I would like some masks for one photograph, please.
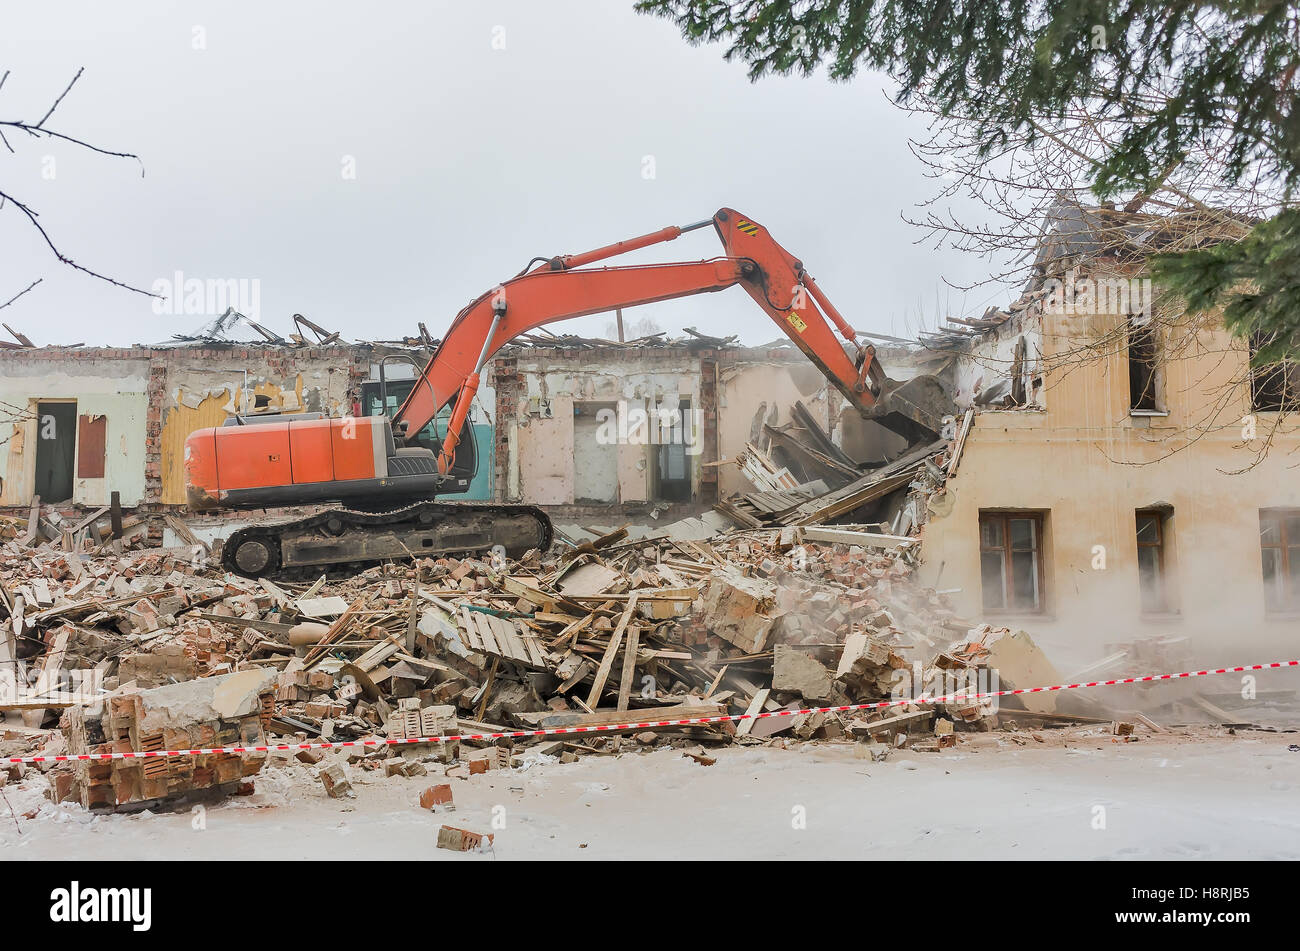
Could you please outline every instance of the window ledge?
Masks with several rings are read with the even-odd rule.
[[[1139,616],[1140,620],[1147,622],[1181,622],[1185,617],[1179,612],[1170,612],[1142,612]]]
[[[1291,622],[1300,621],[1300,612],[1266,612],[1264,616],[1265,622]]]
[[[1047,621],[1051,622],[1056,620],[1055,615],[1041,612],[997,613],[985,611],[982,616],[989,621]]]
[[[1128,414],[1131,417],[1167,417],[1170,415],[1169,411],[1133,409],[1131,408]]]

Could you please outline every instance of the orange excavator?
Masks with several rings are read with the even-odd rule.
[[[188,506],[196,511],[340,503],[344,506],[293,521],[257,524],[233,532],[223,547],[223,565],[250,578],[296,569],[316,570],[390,559],[485,551],[499,546],[512,556],[549,547],[552,531],[548,516],[533,506],[434,501],[467,490],[476,464],[472,438],[460,452],[467,419],[485,363],[501,348],[520,335],[555,321],[741,286],[860,413],[913,442],[936,438],[951,403],[937,379],[922,375],[899,385],[885,376],[871,345],[864,345],[800,261],[777,244],[762,225],[726,207],[709,219],[685,226],[675,226],[579,254],[533,259],[518,275],[472,301],[456,317],[395,416],[325,418],[318,414],[232,416],[222,426],[195,431],[185,442]],[[590,267],[599,262],[713,225],[726,255],[699,261],[639,265]],[[450,406],[444,429],[434,448],[407,444]]]

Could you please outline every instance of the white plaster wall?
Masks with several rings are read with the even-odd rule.
[[[576,467],[616,464],[617,501],[626,503],[647,501],[651,485],[650,456],[656,446],[636,441],[619,442],[612,453],[606,447],[576,446],[576,438],[595,441],[595,427],[583,427],[575,434],[573,401],[606,403],[623,412],[686,400],[699,409],[699,360],[688,352],[660,351],[621,353],[596,354],[591,361],[575,357],[531,357],[526,353],[518,355],[516,368],[523,378],[523,390],[516,416],[528,421],[517,425],[511,435],[512,457],[506,468],[513,498],[541,504],[569,504],[578,500]],[[699,454],[691,455],[693,491],[699,492]],[[583,483],[586,488],[605,481],[584,472]],[[536,414],[541,406],[549,407],[550,419],[542,419]],[[518,493],[512,490],[517,477]]]
[[[12,407],[34,411],[37,400],[76,399],[78,415],[106,415],[105,475],[104,479],[74,479],[74,503],[90,506],[106,504],[111,490],[120,492],[123,505],[137,505],[144,499],[148,361],[116,360],[99,361],[71,359],[63,364],[45,360],[26,362],[6,360],[0,380],[1,417],[13,417]],[[39,421],[32,419],[18,422],[0,421],[0,471],[4,482],[0,490],[0,505],[30,505],[34,482]]]
[[[978,392],[1002,379],[1010,377],[1018,340],[1023,334],[1027,345],[1025,380],[1027,398],[1032,405],[1045,406],[1045,397],[1042,389],[1032,390],[1030,379],[1041,372],[1041,356],[1043,349],[1041,316],[1028,316],[1023,318],[1013,318],[993,331],[974,339],[967,352],[958,355],[954,367],[955,401],[960,409],[968,408]]]
[[[749,440],[755,416],[762,410],[764,420],[769,419],[771,410],[775,405],[777,412],[774,426],[791,422],[791,409],[796,401],[802,400],[819,424],[829,430],[831,405],[844,403],[838,391],[833,392],[824,375],[812,363],[763,361],[721,367],[718,400],[719,455],[722,460],[732,460],[742,451]],[[726,498],[738,492],[751,492],[755,489],[734,465],[722,465],[719,472],[719,495]]]
[[[519,472],[519,489],[522,500],[534,504],[568,504],[574,500],[574,429],[571,397],[562,396],[553,398],[550,404],[554,415],[550,417],[537,416],[529,417],[526,423],[517,425]]]

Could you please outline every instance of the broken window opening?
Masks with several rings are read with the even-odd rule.
[[[1128,317],[1128,340],[1127,345],[1129,369],[1130,412],[1157,413],[1161,411],[1158,398],[1158,332],[1154,322],[1140,314]]]
[[[691,466],[687,440],[698,436],[688,429],[690,422],[690,400],[680,400],[675,410],[670,407],[661,406],[656,421],[659,444],[650,446],[654,478],[653,499],[657,501],[687,502],[692,500]]]
[[[1251,367],[1251,387],[1252,409],[1257,412],[1280,412],[1300,409],[1300,364],[1289,359],[1263,367]],[[1252,364],[1260,349],[1272,342],[1273,336],[1256,335],[1251,338],[1249,352]]]
[[[1166,579],[1166,545],[1168,533],[1168,514],[1160,510],[1136,510],[1136,534],[1141,611],[1145,614],[1160,614],[1169,612],[1169,600]]]
[[[1300,509],[1260,510],[1260,539],[1266,613],[1300,613]]]
[[[1039,513],[981,511],[979,516],[981,575],[984,608],[985,612],[1040,613],[1044,610],[1042,539],[1043,515]]]
[[[33,492],[43,503],[52,504],[69,501],[73,498],[74,476],[74,464],[76,453],[77,405],[76,401],[38,402],[36,430],[37,443]]]

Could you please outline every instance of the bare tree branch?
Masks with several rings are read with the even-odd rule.
[[[12,304],[35,287],[42,282],[43,278],[38,278],[24,289],[4,303],[0,305],[0,309],[4,309]]]
[[[65,89],[56,99],[44,116],[36,125],[35,128],[40,128],[50,117],[78,80],[84,71],[84,67],[80,67]]]
[[[43,136],[72,144],[92,152],[110,157],[133,159],[139,163],[142,177],[144,173],[144,166],[139,156],[133,153],[105,149],[70,135],[45,128],[44,124],[48,121],[83,74],[85,67],[81,67],[38,122],[34,124],[21,120],[0,120],[0,140],[12,155],[15,151],[9,140],[4,134],[4,128],[15,129],[35,138]],[[58,248],[38,219],[38,212],[10,194],[0,191],[0,212],[9,203],[28,220],[60,262],[80,272],[120,288],[151,297],[158,296],[150,292],[115,279],[77,263]],[[7,306],[38,283],[39,279],[26,289],[3,306]],[[1,89],[9,75],[7,69],[0,78]]]
[[[4,207],[6,201],[10,203],[24,215],[37,230],[48,247],[62,263],[78,271],[121,288],[150,297],[158,296],[149,291],[137,288],[78,264],[72,259],[63,254],[54,243],[46,231],[37,219],[37,213],[26,205],[0,190],[0,210]]]

